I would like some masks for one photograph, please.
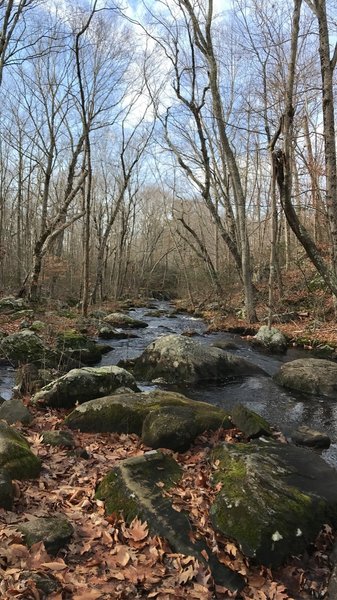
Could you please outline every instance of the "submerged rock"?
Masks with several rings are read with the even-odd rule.
[[[130,388],[135,391],[138,389],[134,377],[124,369],[116,366],[106,366],[104,367],[86,367],[79,369],[74,369],[44,387],[32,397],[32,403],[41,406],[49,406],[57,408],[68,408],[73,407],[77,403],[81,404],[89,400],[102,397],[112,393],[121,386],[125,386]]]
[[[232,377],[266,374],[261,368],[240,357],[211,346],[207,346],[199,342],[180,335],[168,335],[159,338],[150,344],[145,350],[142,355],[134,360],[133,372],[137,378],[150,381],[155,379],[162,378],[169,383],[191,383],[222,382]]]
[[[313,395],[322,395],[334,399],[337,397],[337,363],[323,359],[307,358],[302,358],[284,364],[274,376],[274,380],[280,385],[286,388],[296,390],[303,393]]]
[[[71,524],[64,516],[56,516],[54,517],[34,517],[25,523],[18,525],[17,528],[23,535],[26,545],[30,547],[37,542],[43,541],[47,552],[54,555],[69,542],[74,532],[73,526]]]
[[[144,328],[148,327],[148,323],[140,320],[135,319],[123,313],[119,313],[111,313],[104,318],[104,322],[108,323],[114,327],[125,329],[131,329]]]
[[[14,429],[2,421],[0,421],[0,468],[5,469],[11,478],[18,479],[29,479],[38,477],[41,469],[41,460],[35,456],[30,449],[28,442]]]
[[[195,557],[210,568],[216,584],[221,585],[232,591],[243,589],[244,583],[243,578],[218,561],[205,542],[199,540],[191,542],[193,529],[186,513],[174,510],[170,500],[162,494],[162,489],[166,490],[173,486],[181,477],[181,469],[172,457],[153,451],[142,456],[121,461],[118,466],[108,473],[104,478],[97,489],[96,498],[104,501],[107,514],[122,512],[127,522],[131,522],[136,516],[148,523],[151,532],[166,538],[174,551]]]
[[[260,348],[269,352],[282,354],[287,352],[287,342],[286,338],[282,332],[276,328],[272,327],[270,328],[267,326],[262,326],[257,333],[251,340],[251,344],[255,347]]]
[[[220,427],[227,429],[233,426],[226,412],[219,408],[202,402],[191,400],[178,393],[156,390],[151,392],[118,394],[93,400],[79,406],[65,419],[66,425],[73,429],[78,429],[84,432],[104,432],[135,433],[143,438],[144,443],[154,447],[164,447],[174,449],[187,448],[197,435],[208,429],[216,429]]]
[[[245,555],[252,558],[257,562],[271,566],[278,566],[291,554],[300,555],[315,538],[324,523],[337,524],[337,473],[317,455],[310,450],[265,439],[253,443],[228,445],[215,449],[212,457],[218,466],[218,470],[214,475],[214,483],[221,483],[222,487],[210,511],[211,520],[215,528],[224,535],[237,541]]]

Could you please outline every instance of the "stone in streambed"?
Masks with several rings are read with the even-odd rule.
[[[55,355],[50,349],[46,347],[41,339],[33,332],[27,329],[26,329],[4,337],[0,341],[0,361],[17,366],[23,363],[33,363],[39,365],[51,364],[51,363],[55,362]]]
[[[64,447],[72,450],[75,446],[75,441],[72,433],[68,431],[58,430],[50,430],[52,431],[47,431],[42,434],[42,442],[49,445],[54,446],[59,446]]]
[[[135,319],[123,313],[111,313],[104,318],[104,322],[109,324],[115,327],[123,329],[131,329],[144,328],[148,327],[148,323],[140,320]]]
[[[228,429],[233,426],[227,413],[222,409],[203,402],[195,401],[177,393],[158,390],[148,392],[118,394],[93,400],[79,406],[65,418],[65,424],[72,429],[78,429],[84,432],[102,432],[135,433],[143,438],[144,443],[154,447],[164,447],[174,449],[187,449],[197,435],[208,429],[217,429],[221,427]]]
[[[250,341],[251,345],[271,353],[275,353],[282,354],[287,352],[287,342],[286,338],[282,332],[276,328],[266,326],[262,326],[254,337]]]
[[[259,415],[253,411],[249,410],[245,406],[241,405],[237,405],[232,409],[231,413],[231,417],[234,425],[240,429],[245,435],[249,439],[257,438],[265,435],[270,436],[272,432],[269,423]]]
[[[306,358],[302,358],[284,364],[274,376],[274,380],[283,387],[301,392],[305,394],[316,395],[322,395],[333,399],[337,399],[337,363],[324,359]]]
[[[138,389],[134,377],[124,369],[114,366],[107,366],[103,367],[86,367],[79,369],[73,369],[63,376],[50,383],[33,396],[32,403],[39,406],[49,406],[57,408],[71,408],[77,403],[81,404],[91,399],[102,397],[113,392],[122,386],[128,387],[135,391]]]
[[[169,383],[190,383],[223,382],[233,377],[243,377],[251,375],[267,375],[261,368],[238,356],[214,347],[205,345],[199,342],[180,335],[167,335],[157,339],[146,348],[142,355],[134,360],[132,370],[136,377],[147,381],[162,378]]]
[[[326,449],[330,447],[331,441],[328,435],[318,431],[312,429],[304,425],[302,425],[296,430],[291,433],[291,441],[297,445],[310,447],[320,449]]]

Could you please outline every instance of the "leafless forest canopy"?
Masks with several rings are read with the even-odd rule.
[[[256,291],[261,280],[268,283],[270,312],[289,272],[310,262],[318,278],[334,297],[337,293],[337,188],[335,123],[337,2],[333,0],[234,0],[230,3],[208,0],[124,0],[107,0],[0,0],[0,273],[2,294],[14,293],[36,299],[43,297],[76,299],[86,315],[89,305],[106,299],[162,291],[181,296],[222,298],[240,288],[247,320],[255,321]]]

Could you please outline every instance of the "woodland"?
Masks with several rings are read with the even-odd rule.
[[[281,310],[295,279],[304,291],[326,293],[332,298],[336,295],[337,243],[335,105],[336,25],[334,1],[274,2],[236,0],[232,4],[225,2],[162,0],[150,3],[68,2],[42,0],[0,1],[1,32],[0,61],[1,107],[0,134],[0,269],[1,293],[31,298],[64,299],[79,304],[85,316],[91,303],[160,291],[191,301],[221,299],[231,305],[233,293],[236,314],[251,323]],[[264,297],[264,314],[257,314],[256,305]],[[328,301],[327,314],[335,305]]]
[[[329,357],[337,358],[337,153],[336,146],[337,0],[0,0],[0,295],[29,309],[47,326],[40,336],[52,346],[60,332],[86,325],[88,336],[96,336],[89,319],[95,310],[115,311],[132,306],[146,306],[149,299],[168,300],[209,322],[209,332],[231,328],[254,335],[261,324],[277,324],[291,344],[328,351]],[[245,578],[246,586],[240,594],[215,585],[209,573],[195,558],[174,552],[165,540],[152,534],[147,523],[136,518],[128,524],[120,514],[107,515],[94,490],[108,464],[144,454],[148,449],[136,434],[77,433],[72,450],[43,446],[43,430],[61,430],[66,411],[50,409],[43,413],[31,405],[31,390],[25,389],[21,398],[34,417],[29,426],[15,423],[45,467],[39,480],[14,482],[15,512],[1,510],[0,590],[4,598],[71,600],[95,600],[113,598],[288,600],[325,599],[333,566],[330,557],[335,532],[326,524],[308,554],[293,558],[274,571],[249,561],[232,541],[213,534],[207,514],[215,493],[210,484],[209,450],[220,442],[235,443],[244,436],[237,428],[204,432],[187,452],[173,454],[185,476],[170,493],[177,511],[188,510],[198,531],[219,553],[220,561]],[[13,528],[21,518],[51,514],[61,509],[79,532],[66,551],[52,557],[40,541],[28,549]],[[0,314],[1,335],[10,336],[22,329],[22,316]],[[47,592],[40,588],[47,577]],[[274,439],[286,441],[278,431]]]

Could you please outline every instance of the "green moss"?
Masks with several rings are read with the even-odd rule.
[[[41,468],[41,461],[32,453],[26,440],[16,431],[4,423],[0,421],[0,468],[5,468],[6,470],[12,478],[21,479],[28,479],[37,477],[39,475]]]
[[[326,507],[325,502],[289,484],[288,479],[290,472],[284,466],[265,454],[263,448],[259,447],[259,455],[250,444],[237,444],[233,449],[222,447],[215,450],[212,454],[212,461],[219,461],[218,468],[213,477],[214,483],[221,483],[222,487],[211,509],[210,514],[214,526],[224,534],[237,541],[246,555],[266,564],[273,562],[278,565],[290,551],[295,553],[303,551],[306,541],[314,539],[326,515]]]
[[[73,429],[77,428],[82,431],[132,433],[141,434],[143,423],[148,414],[159,410],[165,407],[185,407],[191,410],[199,432],[209,429],[215,429],[221,426],[229,429],[232,425],[228,416],[223,410],[204,403],[191,400],[179,394],[169,392],[155,391],[148,393],[124,393],[93,400],[85,403],[75,409],[66,419],[66,424]]]

